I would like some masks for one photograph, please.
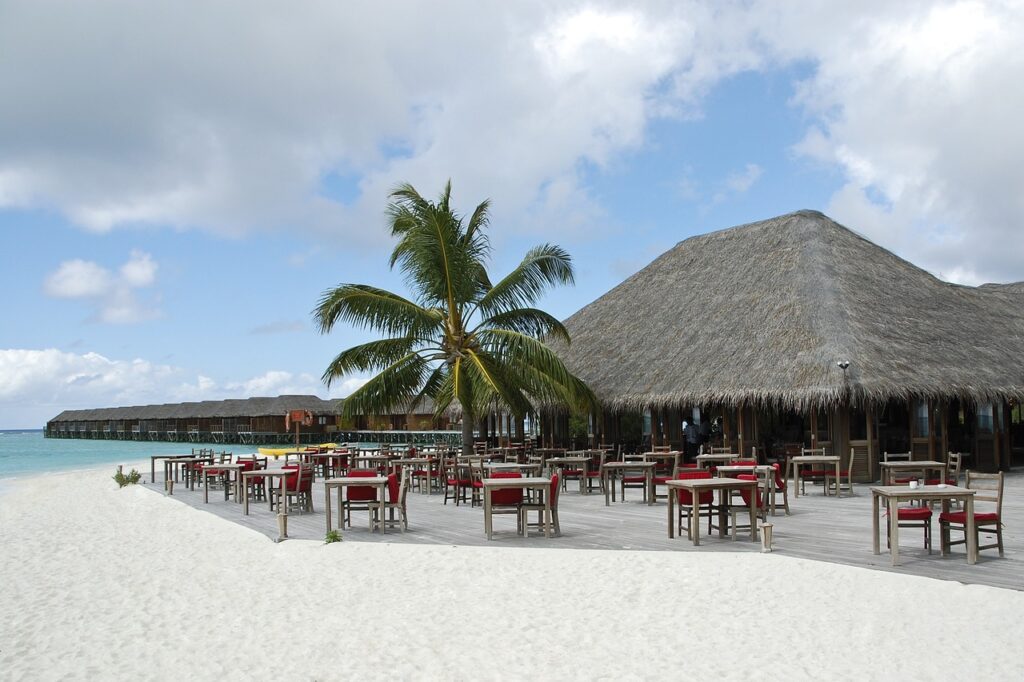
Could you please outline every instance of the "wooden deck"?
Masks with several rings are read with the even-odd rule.
[[[995,549],[982,551],[976,566],[967,565],[963,545],[955,547],[950,557],[940,557],[937,515],[933,522],[933,555],[924,550],[921,530],[901,529],[900,566],[893,568],[882,537],[882,555],[872,554],[870,486],[858,485],[853,496],[838,498],[822,496],[820,487],[805,496],[789,498],[792,515],[786,517],[783,511],[768,520],[773,524],[773,549],[777,553],[800,558],[1024,591],[1024,474],[1007,474],[1003,505],[1005,557],[1000,559]],[[366,512],[354,514],[354,527],[343,529],[343,541],[482,546],[622,550],[724,552],[760,552],[760,543],[753,543],[741,533],[737,541],[707,536],[705,519],[701,546],[696,548],[685,538],[667,538],[667,505],[663,500],[652,506],[640,502],[639,490],[627,490],[627,502],[615,502],[606,508],[603,494],[579,495],[573,481],[560,498],[561,537],[549,539],[535,533],[528,538],[516,536],[514,515],[495,516],[493,541],[485,538],[482,508],[442,503],[443,496],[409,492],[408,503],[410,529],[404,534],[390,528],[386,534],[369,533]],[[249,517],[242,515],[242,505],[224,501],[221,491],[211,491],[210,504],[204,504],[201,490],[191,492],[176,485],[172,499],[250,528],[272,539],[277,539],[277,521],[264,502],[252,503]],[[289,515],[289,538],[322,541],[325,535],[323,486],[317,483],[313,513]],[[162,492],[162,483],[147,487]]]

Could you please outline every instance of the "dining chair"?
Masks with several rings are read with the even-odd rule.
[[[294,498],[301,512],[314,512],[312,491],[313,477],[313,469],[311,465],[291,464],[282,468],[293,472],[283,477],[278,488],[270,489],[270,506],[273,511],[275,499],[279,508],[282,503],[281,497],[285,495],[284,505],[290,505],[290,498]]]
[[[708,533],[711,533],[714,493],[710,490],[699,492],[696,499],[689,490],[678,489],[677,494],[678,510],[676,522],[678,535],[682,536],[683,521],[685,515],[687,535],[692,540],[691,524],[700,522],[701,512],[706,511],[708,519]],[[675,480],[695,480],[712,478],[711,472],[707,470],[683,470],[678,473]]]
[[[827,493],[826,481],[827,467],[823,464],[808,464],[798,468],[797,475],[799,483],[801,487],[801,493],[806,493],[805,483],[808,479],[815,483],[820,482],[823,484],[823,491]],[[801,448],[801,456],[825,456],[825,448]]]
[[[895,462],[912,461],[912,452],[898,453],[890,453],[883,450],[883,463]],[[910,476],[903,474],[902,476],[896,477],[890,473],[889,483],[895,485],[906,485],[912,480],[917,480],[917,476]]]
[[[742,505],[730,504],[731,526],[731,535],[733,540],[737,540],[739,528],[750,530],[750,524],[739,524],[739,514],[748,514],[752,495],[754,497],[755,513],[755,525],[758,518],[761,522],[767,522],[763,498],[760,485],[755,485],[753,489],[745,487],[738,490],[743,503]],[[760,477],[755,474],[737,474],[737,480],[760,482]],[[755,527],[755,535],[757,530]]]
[[[975,546],[979,552],[984,549],[997,548],[1000,557],[1004,557],[1001,514],[1004,486],[1004,471],[992,474],[974,472],[967,470],[965,488],[977,491],[974,496],[975,508],[974,516],[975,522]],[[966,544],[966,511],[942,512],[939,517],[942,546],[947,548],[959,544]],[[996,540],[995,544],[982,545],[978,542],[982,532],[989,534],[995,534]],[[977,502],[994,503],[994,511],[977,512]],[[950,537],[951,530],[964,533],[964,539],[951,542]]]
[[[493,516],[497,514],[515,514],[517,521],[517,535],[522,533],[520,508],[524,501],[524,490],[520,488],[511,488],[507,489],[500,489],[491,491],[491,504],[489,512],[493,520]],[[510,471],[496,471],[491,474],[489,478],[498,479],[522,479],[521,473]]]
[[[351,527],[351,515],[353,511],[367,511],[370,515],[370,528],[373,529],[373,521],[371,507],[378,504],[377,487],[366,485],[350,485],[345,487],[345,497],[341,503],[342,513],[342,526]],[[369,478],[376,477],[379,473],[374,469],[357,468],[349,471],[349,478]]]
[[[523,535],[528,536],[530,527],[537,527],[542,533],[544,528],[544,509],[543,498],[532,501],[524,502],[520,507],[520,514],[519,525]],[[560,484],[558,471],[552,475],[548,493],[552,527],[554,536],[560,536],[560,528],[558,507]],[[528,515],[529,511],[538,511],[538,524],[528,524]]]
[[[839,472],[839,479],[836,481],[836,472],[832,469],[826,469],[825,474],[826,486],[827,490],[831,490],[834,485],[837,497],[843,488],[843,480],[846,479],[845,488],[851,495],[853,492],[853,481],[855,462],[855,448],[851,447],[848,461],[845,468],[841,468]]]
[[[408,522],[406,501],[408,489],[407,482],[409,478],[408,472],[404,467],[400,474],[392,473],[388,475],[387,488],[387,497],[384,504],[384,509],[387,518],[379,518],[380,510],[379,505],[370,505],[370,512],[374,526],[397,525],[403,534],[408,528]],[[397,510],[398,518],[394,518]]]

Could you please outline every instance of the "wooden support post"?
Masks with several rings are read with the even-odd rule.
[[[872,481],[877,479],[878,464],[877,449],[877,442],[875,438],[875,423],[874,408],[868,405],[866,412],[867,453],[869,477]]]

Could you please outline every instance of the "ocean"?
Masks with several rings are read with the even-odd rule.
[[[145,460],[155,454],[190,453],[192,448],[211,447],[239,454],[255,452],[254,446],[213,444],[121,441],[109,440],[45,439],[41,430],[0,430],[0,479],[11,478],[50,472],[90,468],[109,463],[113,475],[117,464]],[[148,477],[148,467],[144,474]]]

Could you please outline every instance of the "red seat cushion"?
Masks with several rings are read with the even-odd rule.
[[[395,504],[399,501],[399,483],[398,476],[393,473],[388,476],[387,486],[388,494],[388,502]]]
[[[677,475],[676,480],[712,479],[712,475],[710,471],[700,470],[682,471]],[[679,504],[689,506],[693,506],[693,500],[691,492],[687,490],[677,490]],[[698,505],[710,505],[713,501],[713,491],[703,491],[699,494]]]
[[[966,523],[966,511],[958,511],[956,512],[945,512],[940,514],[938,521],[962,525]],[[976,524],[989,523],[995,523],[999,522],[999,515],[993,512],[987,513],[975,513],[975,520]]]
[[[898,510],[898,520],[929,520],[933,514],[930,508],[926,507],[900,507]]]
[[[523,489],[505,489],[503,490],[493,490],[491,493],[491,499],[492,505],[500,505],[509,506],[522,504],[523,500]],[[517,479],[522,477],[519,472],[496,472],[490,477],[500,479],[504,478],[511,479]]]
[[[622,481],[626,483],[643,483],[647,481],[646,476],[623,476]]]
[[[346,493],[348,502],[368,502],[377,501],[377,491],[375,487],[369,486],[348,486]],[[377,471],[370,469],[353,469],[350,473],[350,477],[358,478],[369,477],[376,477]]]

